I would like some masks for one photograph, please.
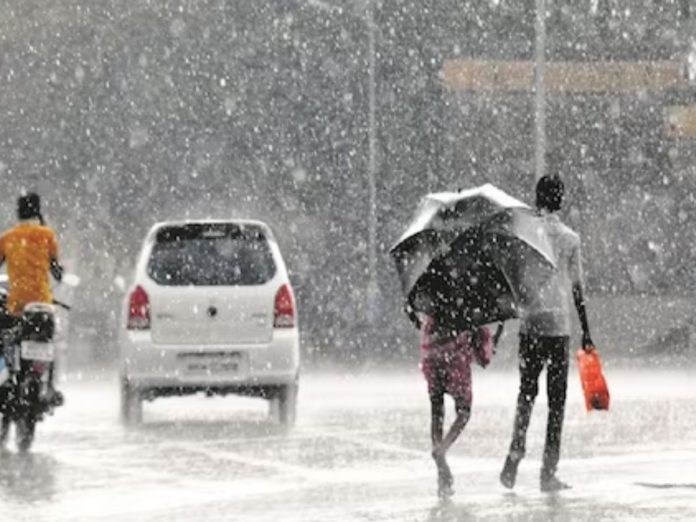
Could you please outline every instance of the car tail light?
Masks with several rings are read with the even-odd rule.
[[[150,328],[150,307],[149,298],[146,292],[141,286],[137,286],[131,294],[129,301],[129,307],[127,327],[129,329],[142,330]]]
[[[295,306],[294,299],[291,288],[288,284],[283,284],[276,294],[274,308],[274,327],[278,328],[289,327],[294,327],[295,323]]]

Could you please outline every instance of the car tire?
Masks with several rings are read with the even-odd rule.
[[[0,447],[4,447],[7,441],[11,424],[11,419],[10,421],[9,413],[6,412],[2,417],[0,424]]]
[[[296,420],[297,410],[298,384],[297,382],[282,386],[278,390],[277,402],[278,400],[278,419],[281,424],[289,427],[294,425]]]
[[[125,377],[121,379],[121,418],[125,425],[135,425],[142,422],[142,397],[140,391]]]

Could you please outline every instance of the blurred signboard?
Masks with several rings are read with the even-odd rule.
[[[696,137],[696,105],[684,105],[682,106],[667,106],[664,110],[664,132],[667,137],[674,138],[692,138]]]
[[[548,92],[561,94],[586,93],[628,92],[642,90],[660,90],[687,84],[683,64],[676,61],[604,61],[602,62],[550,62],[546,63],[545,84]],[[488,91],[532,91],[534,84],[534,61],[505,61],[453,59],[445,61],[441,74],[444,83],[453,90]]]

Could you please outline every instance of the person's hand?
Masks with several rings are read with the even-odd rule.
[[[582,338],[582,347],[585,352],[589,352],[595,348],[594,344],[590,336],[589,332],[584,332]]]
[[[502,321],[498,323],[497,329],[493,337],[493,341],[494,347],[497,346],[499,340],[503,332],[504,328],[504,324]]]
[[[50,271],[56,282],[61,283],[64,271],[62,266],[54,257],[50,263]]]

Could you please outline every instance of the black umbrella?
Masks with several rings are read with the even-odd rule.
[[[437,324],[449,330],[458,331],[491,322],[515,317],[522,297],[549,274],[554,267],[553,253],[539,218],[525,204],[491,185],[454,193],[429,194],[421,203],[412,223],[391,252],[397,266],[411,319],[418,325],[417,311],[433,316]]]

